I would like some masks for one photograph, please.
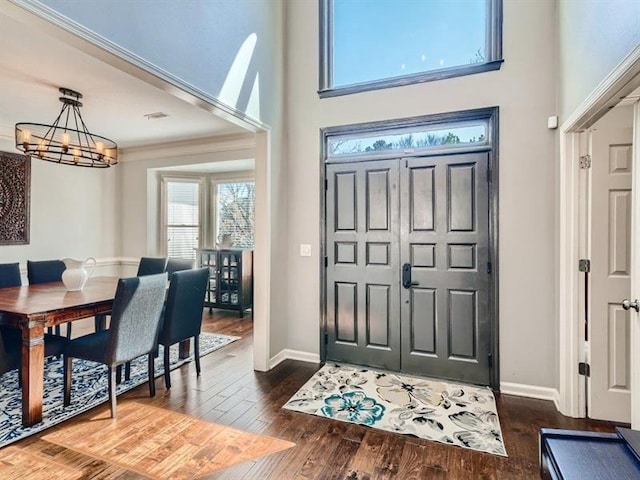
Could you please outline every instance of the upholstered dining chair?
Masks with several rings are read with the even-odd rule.
[[[119,280],[113,304],[110,328],[90,334],[68,341],[63,352],[64,364],[64,405],[68,407],[71,403],[72,363],[74,358],[80,358],[104,364],[108,367],[108,384],[112,418],[116,418],[116,379],[117,367],[143,355],[148,355],[148,368],[150,396],[155,396],[154,359],[166,291],[167,275],[162,274],[128,278]]]
[[[20,364],[22,339],[20,330],[9,326],[1,325],[0,332],[3,338],[3,345],[6,351],[11,352],[17,352],[18,358],[18,365],[11,368],[17,368]],[[0,288],[18,287],[22,285],[19,263],[14,263],[0,264]],[[55,335],[45,334],[45,357],[60,355],[66,339]]]
[[[167,259],[163,257],[162,258],[150,257],[142,257],[139,264],[138,269],[136,276],[143,276],[159,274],[165,272],[166,262],[167,264]]]
[[[35,261],[27,260],[27,275],[29,284],[32,285],[45,283],[58,282],[62,280],[62,274],[66,268],[65,264],[60,260],[55,260]],[[67,323],[67,327],[66,337],[71,339],[71,323]],[[60,335],[61,330],[59,326],[55,326],[55,335]],[[54,333],[54,329],[50,327],[47,331],[51,334]]]
[[[160,334],[157,343],[164,346],[164,375],[166,389],[171,387],[169,363],[169,356],[170,346],[187,339],[194,338],[194,353],[197,375],[200,375],[199,336],[201,331],[202,317],[206,289],[208,284],[209,272],[208,268],[201,268],[174,272],[171,276]]]
[[[172,258],[168,258],[166,267],[166,271],[170,278],[174,272],[186,270],[193,269],[194,263],[194,259]]]
[[[20,286],[22,285],[19,263],[8,263],[0,264],[0,288],[4,288]]]
[[[5,337],[4,333],[4,329],[0,329],[0,375],[7,372],[20,367],[20,361],[21,355],[20,348],[20,344],[17,345]]]

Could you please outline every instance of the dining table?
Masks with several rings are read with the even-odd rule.
[[[32,426],[42,421],[44,373],[44,333],[47,328],[87,318],[95,317],[96,330],[106,328],[106,317],[111,312],[119,277],[91,277],[81,291],[68,291],[62,282],[56,282],[5,288],[0,289],[0,325],[7,325],[21,330],[22,343],[21,351],[22,409],[22,422],[24,426]],[[190,347],[184,343],[180,345],[180,358],[189,357]]]
[[[118,280],[116,277],[95,277],[89,279],[81,291],[68,291],[62,282],[56,282],[5,288],[0,289],[0,324],[20,328],[22,337],[21,356],[22,403],[22,422],[24,426],[31,426],[42,421],[44,373],[44,334],[46,328],[86,318],[95,317],[97,328],[104,328],[107,316],[111,311]]]

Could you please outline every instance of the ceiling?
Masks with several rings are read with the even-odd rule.
[[[0,55],[0,136],[13,138],[13,125],[19,122],[51,124],[60,112],[59,87],[66,87],[83,93],[81,113],[88,129],[93,133],[112,139],[122,148],[149,145],[173,141],[244,132],[241,128],[113,67],[32,26],[24,24],[0,11]],[[153,120],[147,119],[144,115],[156,112],[167,113],[169,117]]]

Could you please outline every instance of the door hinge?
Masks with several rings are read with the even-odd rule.
[[[579,157],[579,162],[581,170],[582,169],[586,169],[591,168],[592,162],[592,160],[591,155],[587,154]]]
[[[328,190],[328,179],[325,179],[324,181],[324,185],[325,191]]]
[[[579,262],[579,271],[582,272],[589,273],[590,271],[590,260],[588,259],[580,259]]]
[[[324,259],[324,264],[325,268],[328,267],[328,256],[325,256]]]
[[[328,336],[329,338],[328,332],[325,332],[324,335],[324,344],[327,345],[328,343]]]
[[[487,262],[487,274],[491,274],[492,272],[492,264],[491,262]]]
[[[493,367],[493,357],[491,353],[489,353],[488,356],[488,365],[490,368]]]
[[[578,366],[579,368],[578,370],[579,374],[588,377],[590,376],[590,365],[584,362],[580,362]]]

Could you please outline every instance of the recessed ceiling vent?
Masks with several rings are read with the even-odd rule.
[[[168,117],[169,117],[169,115],[163,112],[154,112],[156,113],[151,113],[143,115],[149,120],[156,119],[158,119]]]

